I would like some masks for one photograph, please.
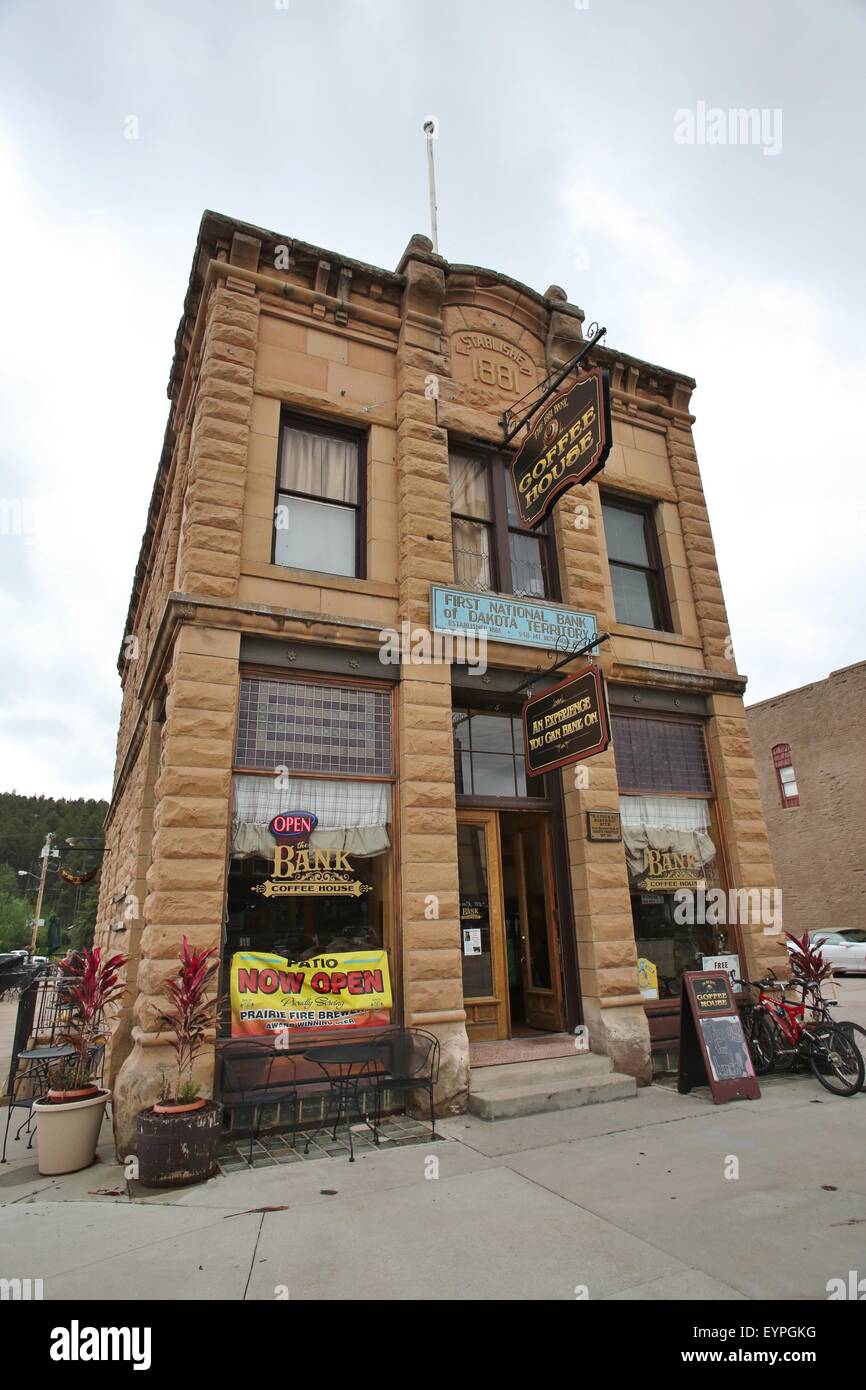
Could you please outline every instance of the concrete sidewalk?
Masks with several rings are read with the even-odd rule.
[[[158,1194],[127,1184],[108,1143],[100,1150],[102,1163],[63,1179],[42,1178],[19,1140],[0,1180],[0,1277],[42,1278],[46,1299],[458,1299],[825,1299],[828,1279],[866,1273],[866,1093],[847,1101],[833,1098],[811,1076],[770,1078],[761,1101],[712,1106],[704,1090],[685,1097],[662,1085],[644,1089],[635,1099],[492,1124],[466,1115],[442,1123],[448,1141],[359,1157],[354,1166],[341,1158],[237,1173],[172,1193]],[[739,1162],[739,1178],[725,1178],[734,1158]]]

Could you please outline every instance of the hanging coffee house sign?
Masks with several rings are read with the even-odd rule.
[[[276,815],[268,827],[276,842],[271,876],[263,882],[254,886],[252,891],[267,897],[320,896],[359,896],[372,890],[370,885],[357,880],[347,854],[343,851],[328,849],[309,849],[309,838],[318,823],[316,815],[308,812],[287,812]]]
[[[537,776],[572,763],[576,763],[605,750],[610,742],[610,724],[604,681],[600,669],[593,665],[589,665],[544,693],[531,699],[523,707],[522,714],[527,776]]]
[[[581,375],[574,384],[554,397],[538,416],[511,465],[516,502],[521,524],[535,529],[544,521],[557,497],[568,488],[588,481],[604,467],[612,443],[609,378],[606,369],[596,367]]]

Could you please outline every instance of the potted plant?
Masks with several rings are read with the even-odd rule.
[[[165,1076],[162,1094],[155,1105],[138,1113],[137,1127],[138,1178],[144,1186],[169,1187],[206,1179],[216,1171],[222,1106],[201,1094],[199,1084],[193,1075],[194,1066],[209,1030],[214,1027],[218,1000],[209,990],[219,966],[215,948],[195,950],[185,935],[177,975],[165,981],[163,990],[171,1005],[160,1017],[170,1035],[176,1063],[173,1077]]]
[[[812,946],[808,931],[800,939],[786,931],[785,935],[792,944],[789,948],[789,957],[793,976],[792,983],[795,987],[807,984],[818,985],[833,974],[831,964],[825,960],[819,946]]]
[[[97,1049],[104,1036],[109,1014],[117,1005],[126,988],[119,976],[128,959],[121,954],[106,955],[101,947],[85,948],[80,952],[73,952],[60,963],[61,976],[70,1002],[70,1017],[64,1037],[74,1051],[49,1070],[49,1088],[45,1097],[34,1102],[33,1109],[36,1116],[38,1168],[42,1175],[55,1175],[77,1171],[93,1163],[97,1142],[110,1092],[100,1087],[95,1074]]]

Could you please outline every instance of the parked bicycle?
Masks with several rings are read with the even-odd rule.
[[[839,999],[827,999],[822,992],[823,981],[805,981],[794,974],[790,982],[792,988],[798,988],[812,993],[811,1003],[807,1006],[811,1009],[815,1017],[821,1021],[833,1024],[843,1031],[857,1047],[864,1060],[864,1069],[866,1069],[866,1029],[859,1024],[849,1020],[841,1020],[834,1017],[831,1011],[839,1007]]]
[[[830,1019],[828,1001],[822,999],[819,984],[796,981],[795,986],[802,991],[800,1000],[787,1000],[782,996],[789,985],[771,972],[760,981],[741,979],[736,982],[757,991],[757,1002],[753,1002],[744,1021],[747,1040],[756,1074],[763,1075],[774,1069],[783,1070],[807,1063],[819,1082],[830,1092],[841,1097],[852,1097],[862,1088],[866,1074],[863,1057],[846,1027]]]

